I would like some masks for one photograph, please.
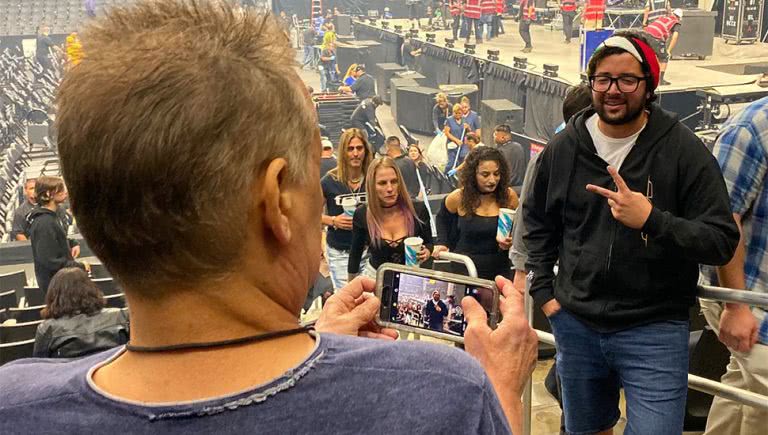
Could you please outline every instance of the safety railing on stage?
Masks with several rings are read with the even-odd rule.
[[[709,394],[721,397],[747,405],[768,410],[768,397],[738,388],[733,387],[714,381],[694,375],[688,374],[688,384],[689,388]],[[768,294],[759,293],[709,286],[699,286],[698,298],[745,304],[763,307],[768,307]],[[523,393],[523,435],[531,435],[532,388],[532,380],[530,377]],[[556,346],[554,335],[539,330],[535,330],[540,342]],[[531,327],[533,320],[533,301],[526,290],[525,309]]]

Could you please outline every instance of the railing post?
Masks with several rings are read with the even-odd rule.
[[[522,400],[523,410],[523,435],[530,435],[532,430],[532,375],[528,377],[524,390]],[[533,326],[533,310],[534,306],[533,301],[529,293],[531,280],[529,276],[526,280],[524,299],[525,304],[524,306],[527,319],[532,328]]]

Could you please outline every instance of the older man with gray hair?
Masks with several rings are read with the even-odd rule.
[[[380,329],[372,323],[380,302],[370,294],[375,282],[358,278],[329,299],[314,330],[300,325],[298,315],[319,267],[322,200],[319,183],[321,145],[315,113],[295,70],[294,54],[275,17],[248,10],[241,16],[226,2],[195,0],[144,0],[126,7],[111,9],[81,32],[86,58],[63,78],[57,121],[62,167],[80,229],[95,253],[123,285],[131,317],[131,338],[127,346],[75,360],[21,360],[0,368],[0,433],[100,432],[105,433],[282,433],[421,432],[427,429],[444,433],[507,433],[521,428],[520,393],[536,357],[536,338],[523,317],[522,294],[501,278],[503,322],[491,332],[484,311],[471,297],[463,304],[468,320],[466,348],[477,360],[451,347],[393,341],[394,331]]]

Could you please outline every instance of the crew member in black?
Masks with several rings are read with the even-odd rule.
[[[340,86],[339,91],[347,93],[354,93],[361,101],[374,96],[375,94],[375,80],[370,75],[366,74],[365,65],[358,65],[354,73],[356,80],[351,86]]]
[[[355,212],[353,220],[352,241],[348,265],[349,281],[360,272],[360,261],[363,252],[367,245],[370,256],[369,264],[365,266],[365,275],[375,276],[375,270],[382,264],[388,262],[405,264],[405,253],[404,240],[409,237],[420,237],[424,243],[421,250],[416,256],[421,263],[429,258],[432,246],[432,238],[429,213],[423,203],[411,201],[401,174],[394,160],[389,157],[382,157],[373,161],[368,170],[366,184],[368,194],[368,203],[358,208]]]
[[[72,267],[89,268],[85,264],[77,262],[73,259],[79,254],[80,250],[78,243],[73,240],[68,240],[66,232],[57,211],[60,204],[67,200],[68,195],[63,180],[57,177],[44,176],[37,179],[35,190],[38,206],[28,216],[30,237],[36,277],[38,286],[42,291],[46,292],[51,279],[61,268]]]
[[[377,127],[376,114],[376,108],[382,105],[382,99],[378,96],[373,96],[373,97],[362,100],[352,113],[350,120],[352,127],[359,129],[367,133],[369,136],[375,132],[371,129]],[[370,125],[369,128],[366,124]]]
[[[497,275],[511,277],[511,264],[507,254],[512,244],[511,233],[505,240],[496,240],[499,208],[518,208],[518,195],[509,187],[509,169],[503,156],[499,150],[486,146],[476,148],[467,155],[464,169],[459,172],[462,187],[450,193],[445,199],[437,218],[438,241],[432,255],[437,256],[439,252],[452,251],[467,255],[474,261],[479,277],[492,280]]]

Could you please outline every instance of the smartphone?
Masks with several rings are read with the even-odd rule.
[[[461,306],[461,300],[465,297],[474,297],[486,311],[489,326],[493,329],[497,326],[499,314],[499,292],[494,282],[450,273],[390,263],[385,263],[379,267],[377,274],[376,296],[380,299],[381,305],[375,321],[381,326],[462,343],[467,324]]]

